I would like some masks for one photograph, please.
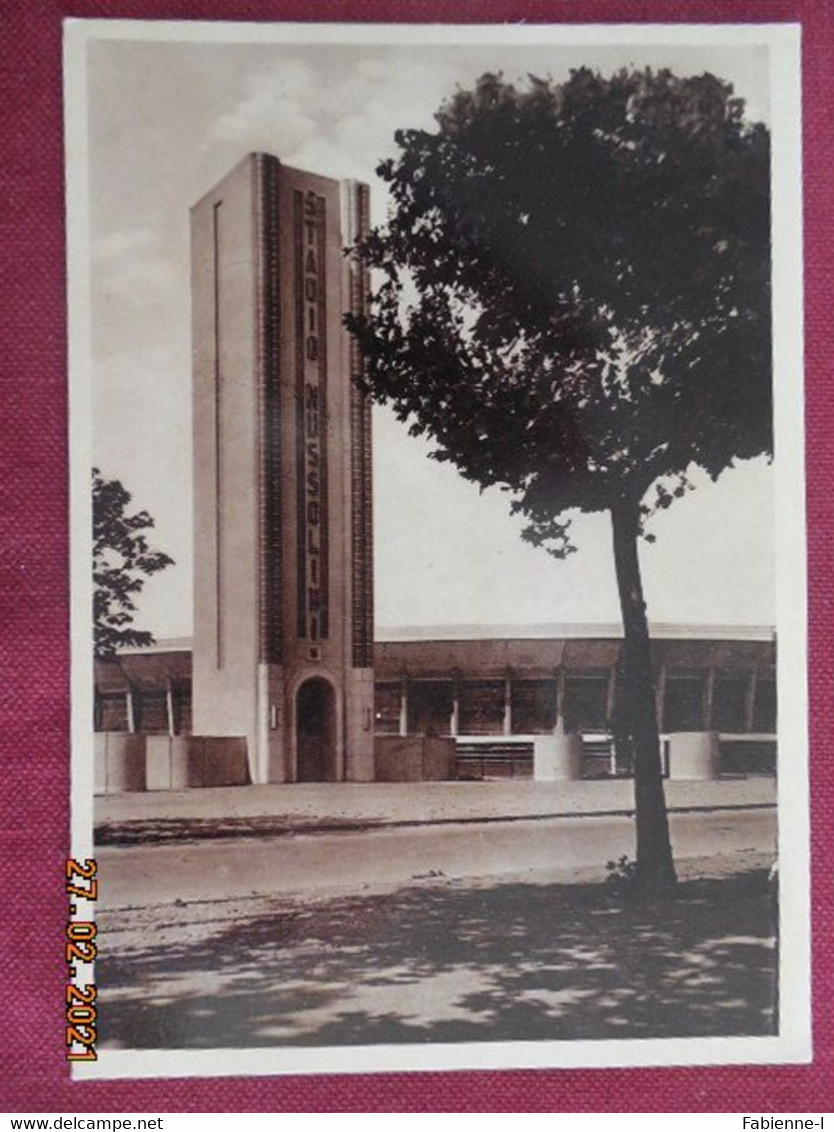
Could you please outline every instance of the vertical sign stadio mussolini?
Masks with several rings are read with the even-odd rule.
[[[194,381],[195,565],[193,730],[201,736],[246,736],[253,782],[373,779],[373,622],[370,404],[357,385],[362,359],[342,324],[344,311],[360,312],[367,296],[363,268],[346,260],[342,249],[368,228],[368,188],[355,182],[339,182],[283,166],[273,155],[250,154],[193,207],[191,221]]]

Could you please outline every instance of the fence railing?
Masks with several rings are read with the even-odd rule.
[[[534,772],[534,736],[462,736],[457,738],[456,764],[458,780],[504,779],[532,779]],[[728,776],[776,773],[776,738],[768,734],[721,734],[719,738],[720,748],[720,774]],[[583,779],[629,778],[633,776],[633,766],[617,751],[611,736],[601,733],[583,734]],[[669,738],[661,735],[661,754],[664,778],[669,776]]]

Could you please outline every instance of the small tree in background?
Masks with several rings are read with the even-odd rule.
[[[354,253],[381,275],[367,318],[347,319],[367,359],[367,386],[378,401],[390,403],[414,435],[428,434],[439,444],[433,458],[454,463],[467,480],[513,492],[512,510],[529,520],[523,536],[558,557],[570,554],[570,511],[609,512],[624,633],[619,729],[630,737],[634,756],[638,876],[646,891],[663,891],[675,883],[663,788],[650,646],[637,545],[650,513],[686,493],[693,465],[716,478],[735,461],[771,451],[769,199],[769,136],[764,126],[747,124],[729,85],[710,75],[681,79],[666,71],[622,71],[607,80],[583,68],[560,86],[531,77],[523,90],[486,74],[472,91],[460,91],[436,113],[437,131],[398,131],[399,157],[379,166],[394,203],[390,221],[364,239]]]
[[[154,527],[154,520],[146,510],[128,513],[131,495],[118,480],[105,480],[95,467],[92,473],[93,507],[93,577],[94,655],[100,659],[110,659],[121,648],[153,645],[152,633],[133,628],[133,618],[136,610],[135,598],[141,591],[148,577],[173,564],[173,559],[163,552],[150,547],[145,532]]]

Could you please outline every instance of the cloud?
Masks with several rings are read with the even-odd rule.
[[[313,169],[327,176],[371,179],[378,161],[393,150],[393,136],[396,128],[431,128],[433,111],[453,89],[456,70],[451,59],[411,59],[402,51],[371,57],[322,48],[307,59],[287,61],[247,76],[242,98],[218,118],[208,136],[205,148],[233,143],[239,150],[273,152],[291,165]]]
[[[312,67],[302,61],[293,61],[249,77],[245,85],[245,95],[232,109],[219,117],[209,137],[209,144],[217,141],[241,145],[247,150],[295,149],[316,127],[315,119],[308,109],[314,102],[319,82]]]
[[[108,233],[94,243],[92,258],[94,287],[104,301],[127,302],[130,306],[167,304],[182,289],[183,283],[170,249],[164,248],[157,234],[149,228],[132,228]]]

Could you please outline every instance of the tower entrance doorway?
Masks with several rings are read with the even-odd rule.
[[[336,781],[336,709],[334,688],[327,680],[316,677],[305,681],[298,690],[296,704],[296,722],[297,782]]]

